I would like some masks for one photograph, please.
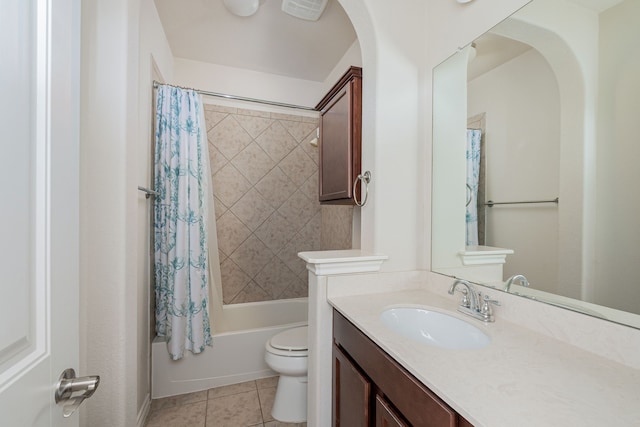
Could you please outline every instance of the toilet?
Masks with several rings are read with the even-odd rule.
[[[278,382],[272,412],[273,418],[282,422],[299,423],[307,421],[307,357],[308,353],[307,334],[308,327],[304,326],[286,330],[275,335],[265,343],[265,361],[269,368],[279,374]]]

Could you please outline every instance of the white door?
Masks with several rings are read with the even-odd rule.
[[[79,0],[0,0],[0,191],[0,425],[8,427],[53,426],[78,426],[78,414],[63,418],[62,407],[54,403],[54,389],[59,376],[67,368],[78,369],[79,225],[79,65],[80,9]]]

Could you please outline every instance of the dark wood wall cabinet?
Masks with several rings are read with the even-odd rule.
[[[427,388],[340,314],[334,310],[333,345],[333,427],[389,427],[404,426],[427,427],[474,427]]]
[[[354,189],[354,182],[361,171],[361,141],[362,119],[362,69],[358,67],[351,67],[319,103],[315,108],[320,112],[319,173],[319,199],[322,204],[354,204],[354,192],[360,201],[359,190]]]

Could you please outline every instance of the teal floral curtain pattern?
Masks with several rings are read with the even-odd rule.
[[[466,183],[467,191],[466,216],[466,246],[478,245],[478,211],[477,200],[480,171],[481,143],[481,130],[473,129],[467,129],[467,136],[466,162],[467,166],[467,179]]]
[[[155,268],[156,324],[157,334],[166,338],[169,353],[173,361],[182,358],[186,349],[194,353],[201,353],[211,341],[208,307],[209,282],[207,232],[207,182],[208,150],[200,97],[195,91],[162,85],[157,90],[155,137],[155,190],[160,194],[155,198],[154,213],[154,248]]]

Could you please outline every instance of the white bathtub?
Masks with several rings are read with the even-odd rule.
[[[207,347],[204,352],[196,355],[186,351],[184,359],[173,361],[169,358],[164,339],[156,338],[152,345],[152,399],[203,390],[210,388],[263,378],[275,375],[264,362],[264,344],[271,336],[286,329],[307,324],[307,298],[229,305],[224,307],[224,325],[213,325],[215,330],[212,347]]]

